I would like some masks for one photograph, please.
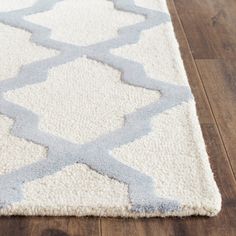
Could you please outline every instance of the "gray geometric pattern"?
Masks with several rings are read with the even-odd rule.
[[[0,82],[0,113],[1,113],[15,120],[14,124],[12,128],[11,133],[16,136],[44,146],[48,149],[47,158],[21,168],[4,175],[0,176],[0,184],[1,188],[0,197],[0,203],[2,208],[14,202],[18,202],[22,199],[21,188],[23,183],[31,181],[54,173],[69,165],[76,163],[82,163],[101,174],[117,180],[128,185],[130,202],[132,207],[131,211],[138,212],[153,212],[158,211],[163,212],[178,211],[181,207],[178,201],[174,199],[165,199],[158,197],[154,191],[154,183],[152,178],[122,163],[114,158],[109,152],[111,150],[122,145],[140,138],[151,131],[150,122],[150,118],[193,98],[189,87],[185,86],[179,86],[152,79],[147,76],[142,65],[136,62],[119,57],[110,53],[111,49],[138,42],[139,38],[141,32],[166,22],[171,21],[169,15],[165,13],[136,6],[133,0],[113,0],[114,6],[117,9],[145,16],[145,21],[120,29],[116,37],[99,43],[84,47],[58,41],[50,38],[51,29],[29,22],[24,19],[25,16],[49,10],[58,2],[63,0],[40,0],[31,7],[9,12],[4,12],[0,13],[0,22],[18,28],[26,30],[32,33],[31,41],[45,47],[59,50],[60,54],[54,57],[34,62],[23,67],[15,78],[8,79]],[[160,91],[161,97],[159,101],[143,107],[132,113],[125,116],[125,123],[123,127],[99,137],[95,140],[82,145],[75,144],[63,139],[37,129],[39,121],[37,115],[26,109],[20,106],[5,100],[2,96],[4,92],[47,80],[47,74],[50,69],[74,60],[85,55],[89,58],[106,64],[122,72],[122,81],[130,85],[141,87],[152,90]]]

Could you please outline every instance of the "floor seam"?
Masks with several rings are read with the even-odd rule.
[[[234,172],[230,158],[228,153],[222,136],[220,131],[218,123],[215,116],[210,102],[209,97],[207,94],[204,84],[202,80],[201,75],[197,66],[195,59],[192,54],[191,52],[191,48],[188,39],[184,30],[184,27],[181,18],[180,18],[177,10],[175,5],[175,1],[173,0],[169,0],[173,2],[173,7],[176,13],[176,16],[178,19],[183,32],[183,35],[186,41],[186,43],[193,61],[193,64],[195,68],[200,82],[203,89],[204,93],[206,97],[207,103],[209,106],[210,113],[212,114],[212,118],[214,122],[222,144],[225,151],[226,157],[227,155],[227,160],[229,164],[231,172],[234,178],[234,181],[236,181],[236,176]]]
[[[102,221],[101,223],[102,220],[100,216],[99,219],[99,235],[102,236],[103,235],[102,228]]]

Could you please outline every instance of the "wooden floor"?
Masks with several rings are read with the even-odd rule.
[[[221,212],[217,217],[209,218],[205,217],[169,218],[137,219],[100,218],[52,217],[0,217],[0,236],[67,236],[91,236],[95,235],[112,236],[145,236],[163,236],[167,235],[192,236],[203,236],[208,235],[231,236],[236,235],[236,117],[236,0],[167,0],[177,36],[193,93],[196,99],[199,118],[210,158],[211,165],[223,198],[223,207]]]

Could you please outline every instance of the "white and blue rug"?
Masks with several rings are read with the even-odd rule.
[[[157,216],[216,215],[221,207],[221,198],[213,177],[196,113],[195,104],[188,82],[165,0],[1,0],[0,9],[0,62],[0,215],[86,215],[146,217]]]

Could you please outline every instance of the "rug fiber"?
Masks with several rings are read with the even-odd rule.
[[[2,0],[0,6],[0,40],[1,46],[0,95],[0,215],[84,215],[146,217],[159,216],[216,215],[221,207],[221,198],[211,170],[196,111],[194,99],[191,92],[165,0],[16,0],[12,1]]]

